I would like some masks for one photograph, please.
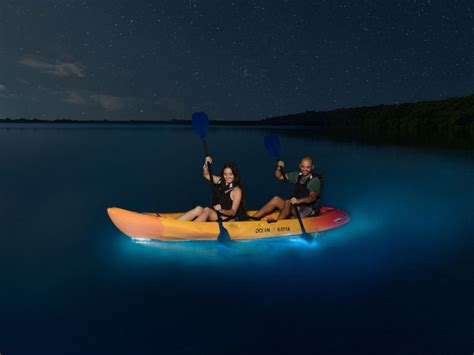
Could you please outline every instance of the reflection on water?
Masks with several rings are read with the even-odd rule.
[[[230,262],[237,263],[246,263],[251,259],[257,259],[263,262],[286,254],[295,250],[302,250],[306,249],[313,250],[318,247],[317,235],[313,234],[309,242],[302,238],[297,236],[289,237],[269,238],[258,240],[237,241],[224,244],[213,241],[194,241],[178,242],[144,241],[135,240],[131,241],[143,248],[150,248],[156,257],[162,259],[170,258],[179,260],[185,263],[202,263],[213,261],[221,264]],[[140,254],[140,250],[135,249],[132,253]],[[130,249],[130,244],[126,246]]]

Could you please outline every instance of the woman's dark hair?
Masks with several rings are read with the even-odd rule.
[[[231,162],[226,162],[223,167],[220,174],[220,184],[225,186],[224,171],[227,168],[231,169],[234,176],[234,180],[233,182],[234,186],[240,187],[242,194],[241,202],[240,203],[238,216],[240,220],[248,220],[245,197],[245,193],[239,169],[235,163]]]
[[[242,188],[242,183],[241,179],[240,172],[236,164],[232,162],[227,162],[223,167],[220,174],[220,182],[221,184],[225,184],[224,173],[225,168],[230,168],[234,176],[234,184]]]

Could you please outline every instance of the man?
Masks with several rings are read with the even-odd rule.
[[[291,212],[294,216],[292,205],[298,208],[301,218],[319,214],[319,198],[321,186],[321,178],[313,174],[314,165],[312,157],[308,156],[303,156],[299,164],[300,172],[295,172],[285,173],[284,170],[285,165],[284,161],[278,161],[275,176],[278,180],[287,180],[295,185],[292,199],[286,200],[278,196],[274,196],[271,200],[252,216],[252,219],[259,219],[273,212],[275,209],[279,211],[278,220],[287,218]]]

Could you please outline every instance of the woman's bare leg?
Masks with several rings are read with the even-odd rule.
[[[210,221],[217,221],[218,217],[217,218],[217,213],[214,209],[208,208],[209,209],[208,216],[207,220]]]
[[[197,217],[202,214],[204,209],[200,206],[196,206],[196,207],[190,210],[177,218],[179,220],[190,221],[194,220]]]
[[[213,215],[215,215],[215,219],[213,220],[217,220],[217,216],[216,212],[212,209],[208,207],[205,207],[202,212],[195,220],[197,222],[203,222],[208,221],[210,216]]]

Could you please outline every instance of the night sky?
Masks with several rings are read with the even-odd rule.
[[[0,0],[0,118],[79,119],[125,119],[148,120],[189,119],[193,111],[206,111],[211,119],[255,119],[298,112],[438,99],[474,94],[474,1],[335,1],[243,1],[165,0],[161,1],[121,0]]]

